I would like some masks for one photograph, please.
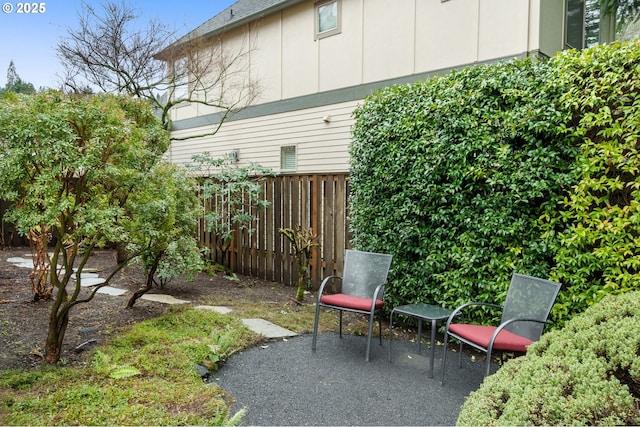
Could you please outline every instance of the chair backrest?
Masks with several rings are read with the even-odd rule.
[[[352,250],[346,250],[344,267],[342,278],[342,288],[341,293],[364,298],[371,298],[376,288],[380,285],[386,283],[388,273],[392,259],[392,255]],[[383,296],[379,295],[380,299]]]
[[[502,322],[515,318],[522,318],[535,319],[541,321],[546,321],[559,291],[561,285],[555,282],[543,279],[515,273],[512,277],[504,307],[502,317]],[[533,322],[514,322],[506,327],[507,330],[535,341],[539,340],[545,325],[541,323]]]

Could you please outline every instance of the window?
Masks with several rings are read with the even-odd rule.
[[[615,27],[615,16],[601,16],[600,11],[599,0],[566,0],[566,23],[565,46],[567,48],[581,49],[612,41],[615,35],[611,33],[611,29]]]
[[[296,157],[296,146],[282,146],[281,149],[281,164],[280,166],[281,170],[295,170],[297,166]]]
[[[315,40],[330,36],[341,32],[341,0],[330,0],[332,1],[323,0],[315,4]]]

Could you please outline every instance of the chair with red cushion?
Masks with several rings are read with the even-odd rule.
[[[324,279],[319,289],[315,315],[312,350],[316,351],[316,346],[320,307],[339,310],[340,337],[342,338],[342,316],[344,311],[360,313],[369,315],[369,326],[366,355],[365,360],[369,362],[371,342],[376,309],[380,314],[379,322],[380,326],[380,342],[382,344],[381,315],[383,304],[383,291],[392,259],[391,255],[351,250],[346,250],[344,267],[342,276],[329,276]],[[334,294],[325,294],[325,288],[335,280],[341,281],[341,290]]]
[[[444,383],[445,367],[448,337],[450,336],[460,341],[460,358],[462,353],[462,343],[467,344],[487,354],[485,375],[490,375],[491,357],[493,352],[502,352],[525,353],[530,344],[540,339],[549,314],[561,286],[556,282],[515,273],[512,277],[504,307],[494,304],[474,302],[464,304],[453,311],[447,322],[444,337],[444,348],[442,372],[442,383]],[[473,306],[483,306],[496,307],[502,309],[501,321],[499,326],[488,326],[459,323],[455,323],[464,314],[464,310]]]

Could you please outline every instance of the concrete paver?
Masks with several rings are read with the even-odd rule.
[[[233,312],[233,310],[231,307],[221,306],[198,305],[193,308],[212,311],[221,314],[229,314]]]
[[[242,319],[242,321],[248,328],[254,332],[262,335],[268,338],[277,338],[292,337],[297,335],[297,333],[291,331],[281,327],[263,319]]]
[[[170,295],[160,294],[145,294],[139,298],[150,301],[174,305],[187,304],[191,301],[178,299]]]

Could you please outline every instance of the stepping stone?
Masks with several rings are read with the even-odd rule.
[[[33,261],[34,260],[21,257],[12,257],[7,259],[7,262],[14,264],[19,264],[30,263],[32,267],[33,265]]]
[[[14,263],[13,265],[20,268],[24,268],[33,269],[34,265],[33,266],[33,262],[29,261],[31,262],[19,263]]]
[[[108,286],[105,286],[97,290],[97,293],[109,295],[114,296],[119,296],[125,294],[127,291],[123,289],[120,289]]]
[[[186,300],[181,300],[169,295],[161,294],[145,294],[139,298],[146,300],[157,302],[174,305],[184,304],[188,304],[191,302]]]
[[[254,332],[262,335],[268,338],[275,338],[290,337],[298,335],[296,333],[281,327],[263,319],[242,319],[242,321],[248,328]]]
[[[98,269],[96,268],[84,267],[81,274],[84,274],[89,273],[89,274],[98,272]],[[73,269],[74,273],[79,269],[75,268]]]
[[[221,314],[228,314],[234,311],[233,310],[233,309],[229,307],[223,306],[215,306],[199,305],[201,306],[196,306],[193,308],[212,311]]]
[[[103,283],[106,282],[106,279],[97,277],[93,278],[81,278],[80,282],[80,286],[83,287],[89,287],[98,285]]]
[[[98,278],[100,274],[96,273],[86,273],[82,272],[84,273],[80,273],[81,280],[82,280],[90,278]],[[75,274],[70,277],[74,280],[75,280],[77,276]]]

